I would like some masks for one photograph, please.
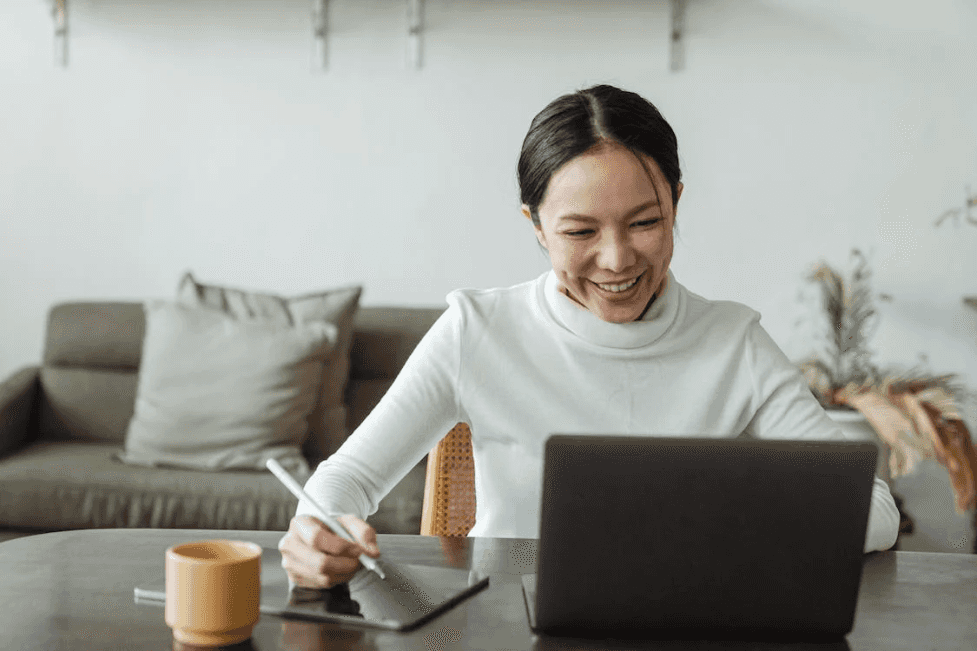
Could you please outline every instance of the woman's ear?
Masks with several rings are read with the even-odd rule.
[[[677,205],[679,198],[680,200],[684,187],[683,183],[679,182],[677,185],[677,189],[676,196],[674,201]]]
[[[546,244],[544,235],[541,228],[534,225],[534,231],[539,244],[542,248],[548,251]]]
[[[540,226],[537,226],[535,222],[533,221],[533,226],[536,237],[541,247],[547,249],[545,242],[545,237]],[[521,211],[527,219],[533,220],[531,210],[526,204],[522,204]]]

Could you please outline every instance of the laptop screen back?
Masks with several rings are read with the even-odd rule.
[[[764,441],[748,439],[667,438],[554,435],[546,442],[536,605],[536,629],[555,634],[676,637],[777,638],[841,637],[852,629],[877,452],[873,443],[836,442]]]

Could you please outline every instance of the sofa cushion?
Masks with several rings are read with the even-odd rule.
[[[137,372],[123,369],[46,366],[39,371],[45,398],[39,405],[39,429],[44,439],[57,440],[79,439],[120,443],[124,440],[126,429],[132,416],[137,384]]]
[[[66,529],[112,527],[193,528],[285,530],[297,507],[297,501],[269,472],[227,471],[217,474],[205,471],[170,468],[147,468],[120,463],[113,457],[122,450],[118,444],[76,441],[54,442],[46,441],[34,444],[0,460],[0,522],[3,526],[39,529]]]
[[[39,367],[24,367],[0,382],[0,457],[19,447],[28,440],[28,429],[39,382]]]
[[[53,442],[45,441],[32,444],[0,460],[0,527],[36,530],[55,530],[108,527],[266,530],[285,531],[297,508],[297,500],[268,472],[242,471],[211,472],[176,468],[146,468],[124,464],[114,458],[122,449],[118,444],[77,441]],[[380,503],[378,511],[367,520],[380,533],[415,534],[419,531],[425,469],[423,462],[414,467]]]
[[[334,346],[324,363],[319,398],[309,419],[310,432],[302,449],[306,457],[314,462],[327,458],[345,441],[348,433],[344,394],[349,374],[349,358],[353,332],[353,323],[362,290],[360,286],[337,288],[317,293],[288,298],[198,282],[191,273],[186,273],[178,286],[178,300],[185,304],[218,309],[240,320],[265,320],[277,323],[297,324],[319,322],[331,323],[338,330]]]
[[[357,312],[355,322],[355,333],[351,348],[351,379],[394,379],[416,346],[444,311],[443,307],[430,308],[412,307],[363,307]]]
[[[348,412],[348,421],[350,432],[354,431],[365,419],[389,389],[394,380],[389,379],[359,379],[351,378],[346,393],[346,400]]]
[[[165,301],[151,301],[146,303],[146,332],[134,414],[128,429],[122,461],[145,465],[165,465],[216,470],[232,468],[264,469],[266,460],[273,457],[292,472],[307,475],[309,470],[300,448],[308,433],[308,418],[318,399],[323,363],[335,341],[336,327],[322,321],[294,325],[259,319],[241,321],[217,310],[193,307]]]
[[[144,329],[144,319],[141,303],[84,302],[59,304],[53,307],[49,314],[44,353],[44,366],[90,367],[135,370],[139,367]]]
[[[40,383],[43,399],[39,402],[38,431],[40,438],[57,440],[78,439],[123,442],[128,422],[132,415],[137,375],[144,332],[144,318],[142,305],[138,303],[65,303],[54,306],[49,313]]]
[[[360,308],[356,315],[355,327],[350,356],[351,362],[349,383],[346,390],[347,420],[350,433],[358,427],[387,391],[416,346],[442,313],[445,308],[365,307]]]

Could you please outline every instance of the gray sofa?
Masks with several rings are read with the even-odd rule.
[[[113,455],[122,450],[127,424],[133,413],[145,321],[141,303],[86,302],[58,304],[50,310],[42,366],[22,369],[0,382],[0,541],[27,534],[70,529],[131,527],[286,530],[297,502],[268,471],[206,471],[133,466],[118,462]],[[361,307],[356,315],[345,401],[350,432],[357,426],[381,398],[421,337],[444,309],[437,308]],[[424,461],[417,465],[384,500],[369,522],[381,533],[419,533],[424,480]],[[321,461],[306,454],[311,468]]]

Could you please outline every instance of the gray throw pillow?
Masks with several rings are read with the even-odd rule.
[[[203,306],[218,309],[239,320],[261,319],[283,324],[297,324],[319,322],[332,323],[338,331],[332,352],[325,359],[318,401],[309,419],[310,431],[303,448],[306,458],[313,462],[325,459],[338,449],[347,437],[347,413],[344,396],[349,374],[349,359],[353,333],[353,322],[362,290],[360,286],[343,287],[290,298],[210,284],[200,283],[189,271],[181,279],[178,290],[178,301],[186,305]]]
[[[243,469],[264,470],[266,460],[273,457],[295,474],[306,477],[310,471],[300,449],[308,434],[308,418],[317,404],[324,362],[333,349],[337,333],[334,325],[321,321],[291,324],[265,319],[238,320],[219,310],[188,306],[166,301],[152,301],[145,303],[146,329],[134,413],[127,431],[124,451],[119,457],[123,462],[151,466],[174,466],[210,470]]]

